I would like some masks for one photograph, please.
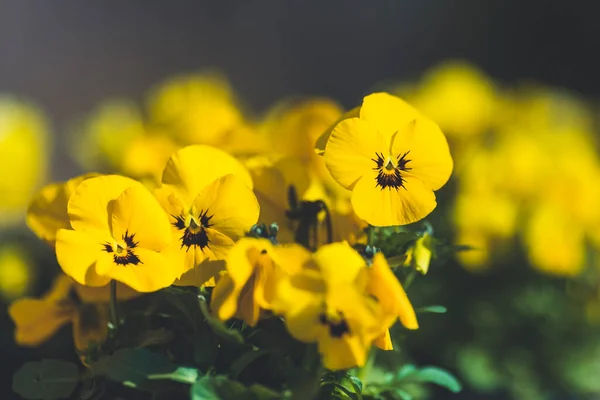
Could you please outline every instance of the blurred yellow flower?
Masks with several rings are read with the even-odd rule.
[[[7,244],[0,247],[0,296],[5,300],[13,300],[26,294],[30,289],[35,278],[32,261],[26,252],[25,249],[14,244]]]
[[[64,272],[80,284],[92,286],[104,286],[113,279],[124,283],[139,292],[151,292],[168,286],[183,273],[182,268],[164,252],[171,245],[171,232],[168,218],[159,204],[149,191],[138,182],[118,175],[108,175],[87,179],[78,186],[68,203],[68,215],[73,229],[59,229],[56,240],[56,252],[58,261]]]
[[[39,110],[30,105],[4,95],[0,95],[0,170],[5,172],[0,182],[0,227],[20,222],[24,217],[30,198],[39,185],[46,181],[50,146],[48,137],[46,120]]]
[[[394,320],[385,315],[377,300],[367,293],[367,287],[369,283],[365,260],[346,243],[334,243],[320,247],[314,255],[297,245],[277,248],[278,263],[289,276],[276,280],[276,290],[272,306],[274,310],[284,316],[286,325],[291,335],[298,340],[306,342],[317,342],[325,367],[331,369],[343,369],[364,365],[371,343],[378,337],[384,334]],[[374,287],[378,290],[384,289],[385,285]]]
[[[226,139],[227,135],[241,128],[244,124],[243,117],[232,89],[224,78],[218,74],[210,73],[177,76],[166,81],[151,91],[148,104],[150,115],[150,123],[171,132],[181,145],[198,144],[219,145]]]
[[[352,191],[351,201],[357,215],[372,225],[377,226],[403,225],[415,222],[427,216],[436,206],[434,191],[442,187],[450,177],[453,164],[445,137],[435,123],[423,117],[414,109],[402,100],[386,93],[377,93],[365,97],[358,117],[343,120],[335,126],[326,144],[324,158],[328,169],[339,184]]]
[[[143,179],[148,186],[158,186],[165,166],[170,157],[178,148],[177,144],[166,135],[156,134],[151,134],[134,138],[126,147],[120,171],[124,173],[125,175],[139,179]]]
[[[211,305],[213,312],[222,320],[227,320],[235,316],[244,320],[249,326],[256,326],[262,311],[270,309],[274,291],[275,265],[272,258],[273,247],[270,241],[266,239],[242,238],[235,245],[228,254],[226,265],[226,274],[221,277],[213,291]]]
[[[67,208],[68,201],[79,184],[85,180],[99,175],[95,173],[90,173],[70,179],[66,182],[51,183],[41,188],[33,197],[28,208],[26,220],[28,226],[38,237],[53,246],[56,239],[56,235],[59,229],[71,229]]]
[[[15,334],[15,340],[18,344],[26,346],[37,346],[51,337],[59,328],[68,323],[73,323],[73,334],[75,346],[79,350],[85,350],[91,344],[104,342],[108,329],[108,311],[109,291],[108,287],[96,288],[90,288],[78,285],[70,278],[62,274],[56,278],[50,291],[40,299],[32,298],[19,299],[10,305],[9,314],[16,325]],[[139,295],[126,286],[119,285],[117,292],[119,299],[126,300]]]
[[[496,106],[496,95],[493,82],[479,70],[470,64],[459,61],[453,61],[444,63],[429,70],[422,79],[416,93],[412,99],[414,105],[427,116],[438,123],[448,136],[460,138],[469,138],[484,133],[494,122]]]
[[[252,180],[248,172],[239,161],[221,150],[206,145],[192,145],[179,150],[169,160],[163,174],[161,187],[154,192],[170,218],[175,250],[182,257],[184,271],[194,271],[189,273],[194,275],[194,281],[198,282],[205,278],[205,283],[213,276],[212,268],[208,268],[205,275],[200,266],[204,260],[225,259],[234,242],[245,234],[257,221],[259,214],[259,204],[252,190]]]

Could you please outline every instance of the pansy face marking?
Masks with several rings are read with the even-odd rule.
[[[341,312],[338,312],[338,316],[334,318],[330,318],[324,313],[319,314],[319,323],[328,327],[329,331],[329,335],[334,338],[341,338],[345,333],[350,334],[350,330],[348,325]]]
[[[174,226],[181,231],[184,231],[180,239],[181,241],[181,249],[185,246],[187,247],[186,252],[193,246],[198,246],[201,250],[209,246],[209,239],[205,229],[213,226],[210,222],[214,215],[208,215],[208,210],[204,210],[199,213],[197,218],[196,216],[190,214],[186,217],[182,215],[180,216],[173,216],[175,219]]]
[[[113,253],[113,259],[116,264],[124,266],[131,265],[143,264],[139,257],[134,253],[134,249],[138,246],[138,242],[134,241],[135,234],[130,234],[126,230],[122,237],[122,243],[113,242],[115,243],[105,242],[102,249],[108,253]]]
[[[401,172],[406,172],[412,169],[406,165],[412,160],[406,158],[406,157],[410,151],[407,151],[397,157],[395,161],[391,156],[384,159],[383,153],[376,153],[376,158],[371,159],[377,164],[373,169],[373,170],[378,172],[376,179],[376,187],[380,187],[382,190],[386,188],[392,189],[393,187],[397,191],[400,186],[406,190],[404,186],[404,179]]]

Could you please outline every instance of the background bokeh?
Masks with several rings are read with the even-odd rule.
[[[103,100],[126,97],[141,104],[148,89],[171,76],[211,68],[223,72],[246,107],[259,114],[287,95],[315,95],[331,97],[347,108],[357,105],[366,93],[408,82],[418,82],[426,71],[447,59],[468,60],[504,88],[533,82],[567,91],[585,102],[593,119],[597,117],[596,99],[600,94],[600,58],[595,57],[600,35],[597,17],[600,5],[589,1],[422,1],[378,0],[235,1],[231,0],[168,3],[159,1],[110,1],[91,3],[59,0],[50,2],[8,0],[0,3],[0,91],[37,105],[46,117],[41,117],[51,135],[44,147],[50,149],[51,168],[46,179],[63,180],[83,172],[66,145],[68,135]],[[452,260],[434,265],[426,278],[418,280],[410,290],[421,295],[415,302],[445,304],[450,311],[443,316],[423,316],[419,335],[411,335],[404,351],[419,364],[438,364],[456,373],[468,386],[458,399],[552,398],[565,399],[595,398],[600,391],[595,377],[600,373],[600,337],[589,315],[584,289],[593,292],[597,281],[588,275],[571,280],[543,275],[527,265],[523,250],[516,244],[486,273],[474,273]],[[67,339],[58,338],[36,350],[17,348],[12,341],[13,325],[3,310],[0,326],[0,353],[3,357],[0,392],[10,397],[10,375],[24,360],[61,355]],[[25,229],[12,229],[2,235],[3,243],[21,243],[34,265],[51,265],[36,272],[27,293],[40,294],[47,289],[56,268],[51,249],[45,247]],[[26,169],[0,170],[4,177],[25,179]],[[452,229],[440,222],[438,234],[451,240]],[[0,258],[6,264],[20,258],[4,251]],[[434,214],[437,220],[450,208],[450,200]],[[5,282],[16,278],[13,273],[0,278]],[[583,146],[594,147],[593,138]]]

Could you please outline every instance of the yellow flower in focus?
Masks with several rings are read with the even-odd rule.
[[[409,105],[400,99],[385,93],[375,93],[364,98],[358,117],[343,120],[335,126],[327,142],[324,154],[325,163],[335,180],[344,187],[352,191],[351,201],[357,216],[376,226],[404,225],[415,222],[427,216],[436,206],[434,191],[442,187],[450,177],[453,164],[445,137],[436,124],[422,116]]]
[[[70,278],[62,274],[56,278],[50,291],[40,299],[32,298],[19,299],[10,305],[9,314],[16,325],[15,340],[18,344],[26,346],[36,346],[47,340],[63,326],[68,323],[73,323],[73,334],[75,346],[79,350],[85,350],[92,342],[99,343],[104,342],[108,329],[108,313],[109,287],[95,288],[90,288],[78,285]],[[118,285],[117,295],[119,299],[126,300],[139,295],[124,285]]]
[[[65,273],[81,284],[91,286],[104,286],[114,279],[126,284],[139,292],[150,292],[169,286],[184,271],[165,252],[171,244],[171,229],[168,218],[157,201],[148,190],[135,180],[115,175],[108,175],[87,179],[78,186],[68,203],[68,214],[73,230],[59,229],[56,240],[56,251],[58,262]]]
[[[377,299],[384,312],[388,316],[398,317],[403,325],[408,329],[418,329],[418,324],[415,312],[411,303],[402,286],[390,268],[385,256],[381,253],[377,253],[374,257],[371,267],[367,269],[368,275],[367,292]],[[393,346],[388,331],[374,340],[374,345],[384,350],[392,350]]]
[[[13,300],[26,294],[30,289],[35,276],[32,263],[24,249],[16,245],[3,245],[0,249],[0,296],[6,300]]]
[[[184,262],[183,269],[194,275],[193,282],[207,281],[214,276],[212,267],[203,272],[201,265],[204,260],[225,259],[234,242],[245,234],[257,221],[259,214],[259,205],[252,191],[252,180],[248,172],[239,161],[221,150],[206,145],[192,145],[179,150],[170,159],[163,173],[162,186],[154,192],[169,216],[175,249]]]
[[[465,62],[448,62],[434,68],[426,73],[413,100],[416,107],[427,116],[438,123],[448,135],[467,138],[481,134],[491,127],[495,116],[496,102],[496,95],[493,82],[480,71]]]
[[[99,174],[91,173],[72,178],[66,182],[51,183],[41,188],[33,197],[28,208],[26,220],[28,226],[38,237],[53,246],[56,239],[56,235],[59,229],[70,229],[71,227],[67,210],[67,205],[71,196],[80,183],[87,179],[97,176]]]
[[[0,184],[0,226],[13,224],[22,220],[31,196],[40,184],[46,179],[49,147],[46,122],[42,114],[36,108],[7,96],[0,95],[0,171],[4,171]]]
[[[213,312],[222,320],[227,320],[235,316],[244,320],[249,326],[256,326],[262,311],[270,309],[274,293],[275,265],[272,258],[273,247],[270,241],[266,239],[242,238],[235,245],[228,254],[226,265],[226,274],[222,276],[213,290],[211,305]]]
[[[344,369],[364,365],[371,342],[383,334],[395,319],[387,317],[376,299],[367,293],[368,278],[364,259],[346,243],[342,242],[321,246],[314,255],[298,245],[276,248],[279,265],[289,276],[278,279],[276,283],[276,292],[272,305],[274,311],[283,315],[290,334],[295,338],[304,342],[317,342],[325,367],[331,369]]]
[[[533,266],[540,271],[559,276],[575,276],[581,272],[584,266],[585,256],[585,237],[582,228],[563,211],[551,204],[542,204],[534,210],[525,230],[524,238],[529,259]]]
[[[151,123],[168,130],[173,133],[176,139],[183,145],[196,144],[202,144],[219,145],[229,133],[238,129],[243,125],[243,116],[237,105],[237,101],[234,94],[227,81],[221,75],[208,73],[174,77],[161,84],[151,92],[148,105]]]

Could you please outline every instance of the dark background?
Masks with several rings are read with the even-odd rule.
[[[425,69],[451,57],[467,59],[501,82],[512,83],[531,80],[574,90],[592,98],[600,95],[600,27],[598,23],[600,3],[595,1],[451,0],[260,0],[168,1],[151,0],[90,2],[57,0],[49,1],[0,0],[0,91],[13,93],[38,103],[50,116],[55,134],[63,136],[72,121],[81,118],[99,102],[110,97],[132,97],[139,100],[150,86],[175,73],[190,72],[208,67],[218,68],[228,76],[242,99],[254,110],[261,111],[283,96],[292,94],[325,95],[335,98],[347,107],[354,106],[369,89],[384,81],[417,79]],[[35,359],[35,352],[2,349],[0,393],[8,393],[13,369],[25,359]],[[57,140],[53,178],[64,179],[77,174],[72,163],[66,161],[64,147]],[[0,329],[12,329],[3,323]]]

